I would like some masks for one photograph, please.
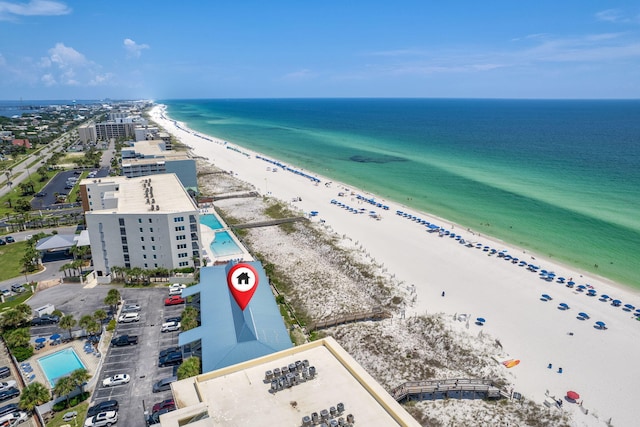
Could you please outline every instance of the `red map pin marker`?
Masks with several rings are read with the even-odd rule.
[[[245,309],[254,294],[259,282],[257,271],[250,264],[240,263],[232,266],[227,275],[227,282],[232,295],[239,307],[243,310]]]

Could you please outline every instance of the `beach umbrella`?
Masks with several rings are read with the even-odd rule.
[[[550,296],[547,294],[542,294],[541,296],[543,299],[550,300],[552,299],[551,296]]]
[[[559,283],[563,283],[565,280],[565,278],[563,277],[558,277],[557,280]]]
[[[635,307],[631,304],[625,304],[624,307],[626,309],[629,311],[631,311],[635,309]]]
[[[610,297],[608,295],[604,294],[602,294],[600,298],[600,300],[605,301],[609,299]]]
[[[54,341],[60,339],[61,337],[61,335],[56,333],[51,336],[50,335],[50,339]]]
[[[581,313],[578,313],[579,318],[583,318],[580,320],[588,319],[591,317],[588,314],[584,312],[579,312]]]
[[[580,399],[580,395],[577,392],[573,391],[568,391],[566,395],[567,398],[571,400],[576,400]]]
[[[35,342],[39,344],[44,343],[46,340],[46,338],[42,337],[40,337],[35,339]]]
[[[621,301],[616,299],[617,300],[614,300],[612,301],[612,305],[616,306],[616,307],[621,305],[622,303]]]
[[[476,323],[481,324],[485,323],[486,322],[485,318],[479,317],[476,319]]]
[[[560,303],[558,306],[558,308],[562,310],[566,310],[570,308],[569,307],[568,304],[564,303]]]
[[[596,290],[594,289],[589,289],[588,291],[588,295],[591,296],[595,296],[596,294]]]

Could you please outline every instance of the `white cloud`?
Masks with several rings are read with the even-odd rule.
[[[146,44],[138,44],[131,39],[127,38],[124,40],[124,48],[128,51],[129,56],[138,58],[141,56],[142,50],[151,48]]]
[[[57,43],[54,47],[48,50],[48,56],[41,58],[38,64],[40,68],[46,71],[41,77],[41,81],[48,85],[61,85],[74,86],[97,85],[104,84],[111,78],[111,74],[107,73],[102,73],[99,65],[88,59],[84,55],[73,48],[61,43]]]
[[[620,23],[625,24],[633,23],[637,24],[640,23],[640,16],[628,16],[622,11],[618,9],[608,9],[596,13],[595,16],[597,20],[602,21],[620,24]]]
[[[284,80],[300,80],[312,78],[316,76],[317,75],[310,70],[308,69],[302,69],[297,71],[296,71],[285,74],[283,77]]]
[[[24,3],[4,1],[0,1],[0,20],[12,20],[19,16],[54,16],[65,15],[71,13],[72,9],[65,4],[60,2],[48,0],[31,0],[30,2]]]

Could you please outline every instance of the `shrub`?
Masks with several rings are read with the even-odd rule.
[[[32,346],[27,346],[29,347],[16,347],[12,349],[12,352],[14,356],[18,362],[21,362],[28,359],[29,358],[33,355],[34,350]]]
[[[111,319],[108,324],[106,328],[106,330],[110,332],[115,330],[116,326],[116,321],[115,319]]]

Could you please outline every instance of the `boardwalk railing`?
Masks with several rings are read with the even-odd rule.
[[[303,216],[295,217],[277,219],[250,223],[232,225],[231,227],[237,229],[242,229],[262,227],[271,226],[282,224],[309,220]]]
[[[363,321],[384,319],[393,317],[390,313],[383,310],[379,307],[375,307],[372,311],[355,313],[337,317],[330,319],[316,322],[308,325],[308,331],[310,332],[315,330],[322,329],[348,323]]]
[[[442,380],[431,380],[407,382],[391,390],[390,393],[395,400],[399,402],[421,400],[431,400],[448,398],[469,399],[481,399],[490,398],[497,399],[502,397],[509,398],[510,394],[495,385],[492,380],[478,379],[446,379]]]

